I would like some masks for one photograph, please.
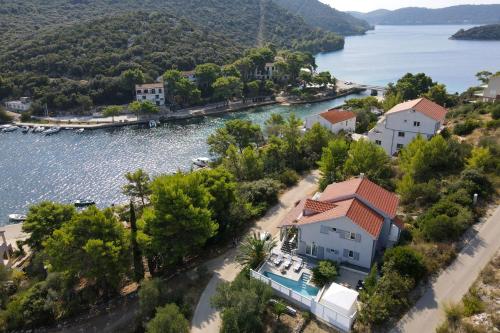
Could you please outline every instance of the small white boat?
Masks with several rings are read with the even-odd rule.
[[[23,126],[22,129],[22,133],[25,134],[29,132],[30,131],[30,127],[26,126]]]
[[[2,130],[6,128],[12,127],[12,125],[10,124],[3,124],[5,125],[0,125],[0,130]]]
[[[18,130],[18,127],[16,126],[10,126],[8,127],[4,128],[3,127],[2,132],[12,132]]]
[[[11,214],[7,217],[9,217],[9,221],[17,223],[25,221],[27,218],[27,216],[22,214]]]
[[[157,126],[157,124],[155,120],[150,120],[148,126],[149,124],[149,128],[156,128]]]
[[[45,127],[41,126],[38,126],[34,128],[33,133],[41,133],[45,131]]]
[[[86,199],[79,199],[74,201],[74,206],[78,208],[88,207],[91,206],[95,205],[95,201]]]
[[[61,128],[59,127],[54,127],[50,128],[44,131],[43,134],[47,136],[50,135],[55,134],[61,131]]]
[[[211,161],[211,159],[206,157],[197,157],[199,158],[192,159],[192,163],[197,166],[200,167],[207,167]]]
[[[84,132],[86,130],[83,128],[78,128],[80,129],[76,129],[75,132],[79,134]]]

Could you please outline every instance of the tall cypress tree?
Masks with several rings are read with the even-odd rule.
[[[134,280],[138,282],[144,277],[144,271],[141,252],[137,243],[137,232],[136,217],[134,204],[131,199],[130,204],[130,215],[131,237],[131,242],[133,258],[134,268]]]

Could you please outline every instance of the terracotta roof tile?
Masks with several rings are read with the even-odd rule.
[[[356,117],[355,113],[350,111],[346,111],[342,109],[330,109],[330,110],[326,112],[320,113],[320,116],[328,121],[333,124],[341,122]]]
[[[395,217],[399,202],[399,198],[393,193],[386,190],[380,186],[372,182],[366,178],[354,178],[350,180],[338,183],[330,184],[321,195],[320,200],[323,201],[334,202],[352,197],[356,195],[384,213],[391,219]]]
[[[304,206],[304,210],[308,210],[317,213],[321,213],[332,209],[336,207],[336,205],[332,203],[319,201],[310,199],[306,199]]]
[[[447,110],[443,107],[425,98],[421,98],[412,100],[398,104],[385,113],[388,114],[405,111],[411,109],[421,113],[435,120],[443,122],[446,116]]]
[[[384,221],[383,217],[357,199],[354,199],[347,213],[347,217],[348,217],[355,223],[367,232],[373,236],[377,238],[379,235],[382,229]]]

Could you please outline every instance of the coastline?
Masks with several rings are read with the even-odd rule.
[[[18,250],[17,243],[15,243],[19,240],[25,240],[28,236],[28,234],[24,233],[22,230],[22,223],[17,223],[15,224],[9,224],[2,226],[0,226],[0,231],[6,232],[5,233],[6,241],[7,244],[11,244],[14,250]]]
[[[254,108],[277,104],[292,105],[296,105],[318,103],[336,99],[361,92],[366,89],[360,88],[352,88],[339,94],[308,100],[292,100],[285,98],[270,99],[259,102],[245,103],[237,102],[224,107],[216,106],[205,106],[198,108],[183,109],[178,111],[162,112],[158,115],[146,119],[128,118],[113,122],[102,121],[102,118],[95,118],[88,120],[69,120],[49,118],[41,118],[42,121],[48,121],[45,123],[27,122],[15,121],[13,125],[20,126],[26,126],[31,128],[41,126],[48,128],[55,127],[60,127],[72,129],[82,129],[89,130],[121,127],[146,124],[151,120],[169,121],[184,120],[209,116],[217,116],[229,113],[243,111]]]

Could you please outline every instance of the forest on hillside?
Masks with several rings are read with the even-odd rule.
[[[47,103],[50,108],[68,109],[84,105],[97,105],[129,102],[133,95],[134,71],[139,70],[145,74],[146,81],[153,80],[170,68],[185,70],[193,69],[197,64],[211,62],[221,65],[232,62],[242,55],[245,50],[258,45],[271,45],[276,49],[300,50],[312,53],[342,49],[345,40],[339,35],[309,26],[299,17],[291,14],[269,1],[263,3],[263,9],[259,0],[243,0],[236,3],[230,0],[194,1],[173,0],[149,1],[126,0],[122,1],[102,0],[54,0],[49,2],[40,0],[14,1],[4,4],[0,10],[0,32],[5,41],[0,47],[0,100],[30,95],[38,103]]]

